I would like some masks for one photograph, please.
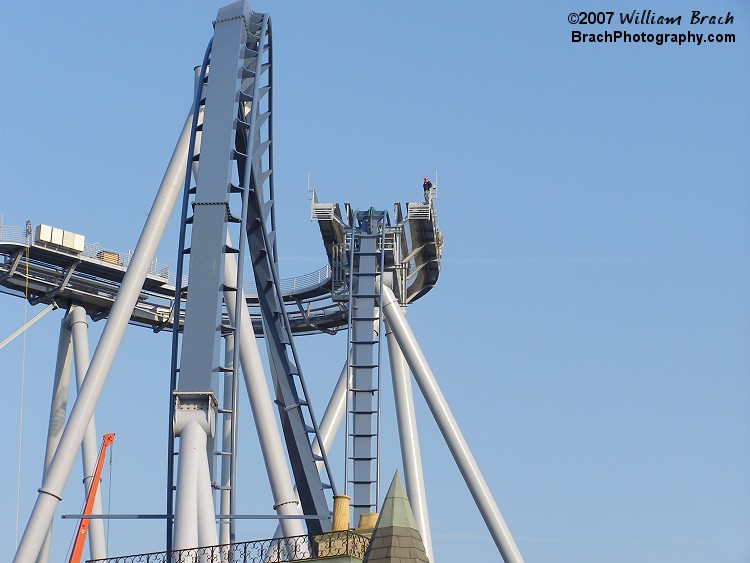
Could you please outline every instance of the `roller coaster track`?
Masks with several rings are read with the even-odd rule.
[[[25,247],[29,244],[29,294],[32,304],[53,302],[64,309],[73,304],[83,307],[93,320],[107,318],[129,264],[131,253],[107,249],[97,243],[86,245],[83,252],[78,253],[26,237],[24,227],[0,224],[0,291],[23,298],[26,281],[26,262]],[[346,218],[342,218],[338,205],[313,203],[314,219],[318,222],[329,261],[320,268],[309,273],[280,280],[279,285],[290,325],[295,335],[337,331],[346,327],[348,317],[346,300],[335,300],[334,276],[340,274],[336,264],[348,225]],[[394,228],[399,228],[410,239],[396,258],[392,257],[385,269],[393,269],[396,262],[407,260],[407,302],[411,303],[425,294],[435,285],[439,272],[439,237],[433,213],[422,204],[411,203],[408,215],[397,222]],[[154,260],[151,266],[137,303],[131,314],[131,324],[150,328],[155,331],[172,330],[174,299],[177,273],[166,264]],[[263,329],[257,289],[253,279],[243,283],[243,290],[256,335],[262,337]],[[186,276],[180,275],[184,292],[188,293]],[[230,320],[225,316],[222,322],[228,326]]]

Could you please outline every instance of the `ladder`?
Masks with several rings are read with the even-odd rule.
[[[349,278],[348,361],[350,377],[347,384],[346,451],[346,480],[347,494],[351,485],[351,503],[354,524],[364,514],[376,512],[379,495],[380,405],[381,318],[379,305],[382,292],[382,272],[384,268],[385,228],[384,222],[385,212],[371,209],[367,211],[357,211],[355,217],[360,227],[353,225],[348,237]]]

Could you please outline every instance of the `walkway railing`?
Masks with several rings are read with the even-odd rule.
[[[349,531],[342,531],[315,535],[306,535],[245,542],[175,551],[140,554],[105,559],[89,560],[88,563],[275,563],[324,559],[346,556],[363,558],[369,544],[369,538]]]
[[[331,265],[327,264],[317,270],[300,276],[280,280],[281,289],[283,294],[301,293],[319,286],[330,281],[331,275]],[[106,263],[127,268],[132,256],[132,250],[125,253],[104,248],[98,243],[85,244],[80,256],[97,259]],[[0,242],[9,242],[26,244],[26,228],[0,224]],[[170,270],[168,266],[158,262],[155,257],[150,267],[149,274],[165,279],[168,285],[176,285],[176,274]],[[247,295],[257,295],[257,290],[253,282],[245,283],[243,289]],[[42,243],[36,243],[33,233],[30,237],[30,243],[53,248]],[[187,285],[187,276],[183,276],[183,286]],[[62,252],[67,252],[62,248],[53,247]]]

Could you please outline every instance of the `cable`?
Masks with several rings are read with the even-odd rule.
[[[19,430],[17,480],[16,519],[15,540],[17,546],[18,544],[20,513],[21,471],[23,436],[25,378],[26,342],[26,330],[23,334],[22,355],[21,384],[20,395]],[[27,221],[26,238],[26,245],[25,252],[26,256],[25,275],[24,326],[27,321],[27,317],[29,286],[29,258],[30,236],[30,223]]]

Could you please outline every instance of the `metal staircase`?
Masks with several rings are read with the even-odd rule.
[[[371,209],[367,211],[357,211],[355,216],[360,228],[353,227],[348,237],[349,279],[349,328],[348,335],[349,365],[351,376],[347,386],[348,398],[347,414],[346,475],[347,493],[350,484],[352,489],[353,522],[356,523],[362,514],[376,512],[379,495],[380,401],[381,316],[379,305],[382,293],[382,277],[380,273],[384,271],[385,241],[385,212]]]

